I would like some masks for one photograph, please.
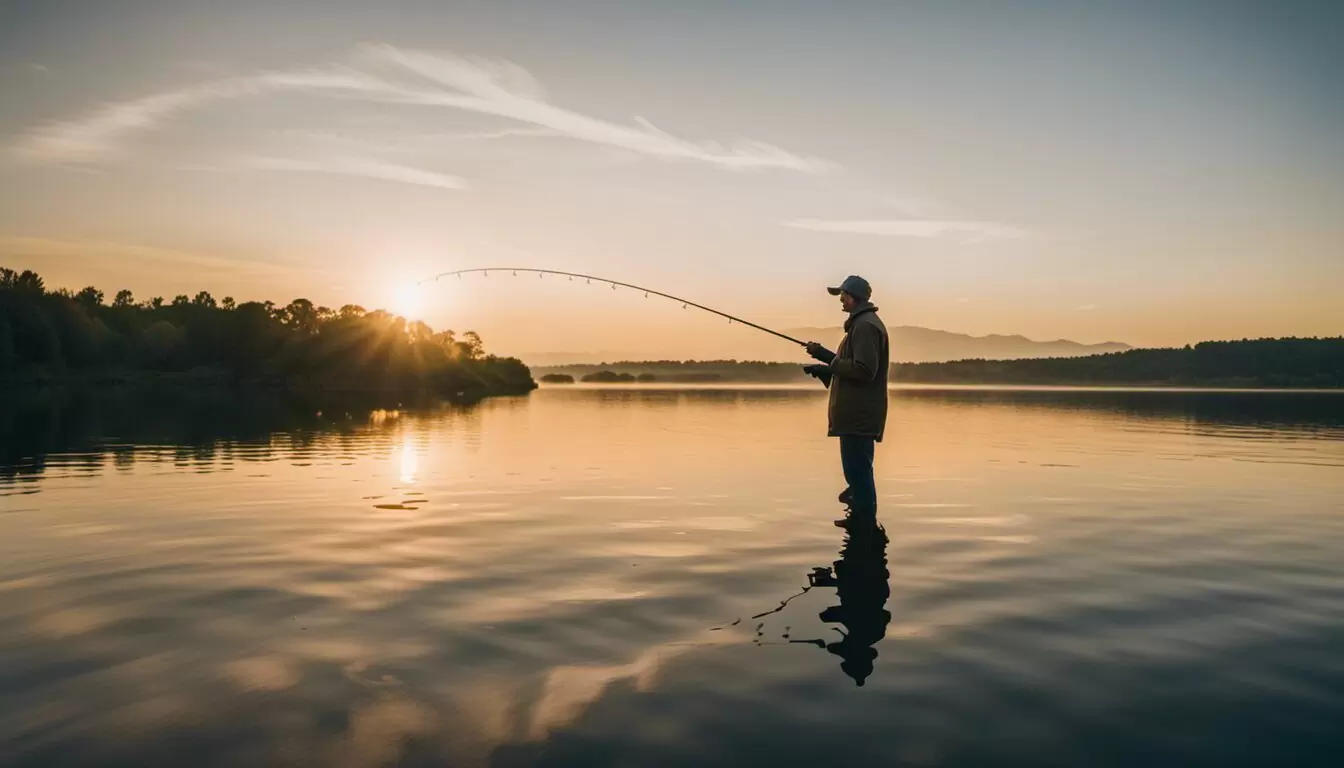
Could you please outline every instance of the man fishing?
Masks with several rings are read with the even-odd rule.
[[[820,380],[829,390],[828,435],[839,438],[843,473],[848,487],[840,495],[840,501],[848,505],[853,516],[868,520],[875,519],[877,501],[873,466],[875,442],[881,442],[884,433],[888,404],[887,386],[890,360],[888,332],[871,301],[871,287],[863,277],[850,275],[837,287],[828,287],[828,293],[839,296],[842,308],[849,316],[844,324],[845,335],[836,351],[832,352],[816,341],[806,344],[808,354],[822,363],[804,366],[804,371]]]

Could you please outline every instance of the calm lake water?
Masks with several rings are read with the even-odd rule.
[[[479,404],[384,411],[202,396],[10,397],[0,408],[0,764],[256,766],[1233,765],[1344,765],[1344,395],[1069,391],[897,390],[877,472],[886,542],[850,547],[837,526],[838,446],[824,437],[825,396],[816,390],[554,389]],[[806,589],[816,567],[832,568],[840,584]]]

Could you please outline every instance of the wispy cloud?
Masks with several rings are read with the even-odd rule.
[[[1028,234],[1025,230],[1001,222],[973,220],[937,219],[890,219],[844,220],[804,218],[785,222],[785,226],[814,231],[891,237],[932,238],[954,239],[969,243],[974,243],[1022,238]]]
[[[347,68],[335,68],[328,70],[300,70],[218,79],[134,99],[107,104],[80,118],[50,122],[31,130],[10,147],[11,153],[21,159],[39,163],[68,164],[95,163],[112,159],[131,135],[157,129],[179,114],[225,101],[284,91],[298,91],[350,97],[370,93],[381,86],[381,80]]]
[[[51,122],[30,132],[11,148],[13,154],[28,161],[58,163],[86,163],[106,159],[114,152],[118,140],[129,134],[152,129],[168,118],[180,112],[227,98],[244,95],[256,89],[247,80],[230,80],[199,85],[105,106],[86,116],[75,120]]]
[[[319,160],[306,160],[276,157],[254,157],[242,161],[245,167],[263,170],[303,172],[358,177],[458,191],[469,188],[469,184],[462,178],[423,169],[372,159],[352,157],[336,157]]]
[[[828,169],[828,162],[796,154],[767,143],[742,138],[728,143],[687,140],[666,132],[640,116],[625,124],[577,112],[551,103],[534,76],[517,64],[402,49],[389,45],[365,46],[352,64],[288,71],[275,71],[211,81],[105,106],[82,118],[45,124],[30,132],[11,148],[17,156],[38,163],[88,163],[108,160],[129,136],[157,128],[181,113],[223,101],[285,91],[295,91],[332,97],[412,105],[493,116],[514,121],[519,125],[477,136],[484,138],[529,135],[557,136],[632,151],[648,157],[697,162],[729,170],[778,169],[812,173]]]
[[[815,158],[803,157],[766,143],[742,139],[726,145],[715,142],[694,142],[673,136],[642,117],[635,117],[630,125],[615,123],[550,104],[529,72],[511,63],[440,55],[419,51],[406,51],[387,45],[368,47],[368,56],[428,80],[432,88],[393,86],[382,91],[383,97],[402,103],[446,107],[502,117],[550,130],[574,139],[629,150],[653,157],[693,160],[735,170],[775,168],[811,172],[824,171],[828,164]]]
[[[555,129],[547,128],[514,128],[492,131],[485,131],[437,134],[425,137],[426,139],[457,140],[495,140],[522,137],[559,137],[565,135]]]
[[[304,129],[279,131],[277,135],[291,139],[333,147],[357,148],[363,151],[378,151],[400,153],[419,153],[439,146],[462,142],[493,141],[516,138],[561,137],[560,133],[548,128],[521,127],[492,130],[453,132],[424,132],[420,133],[398,132],[393,142],[385,135],[360,136],[350,132],[317,131]]]

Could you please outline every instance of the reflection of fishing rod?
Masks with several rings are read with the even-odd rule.
[[[589,275],[556,270],[533,268],[508,268],[471,268],[440,273],[431,278],[420,281],[417,285],[432,281],[436,281],[443,277],[481,272],[488,277],[489,271],[510,272],[516,276],[518,272],[536,273],[540,277],[547,275],[565,276],[570,279],[579,278],[590,282],[595,281],[611,285],[613,289],[621,287],[644,292],[646,296],[655,295],[682,303],[684,308],[690,306],[726,318],[731,322],[737,322],[805,347],[805,342],[785,334],[729,314],[677,296],[619,281]]]

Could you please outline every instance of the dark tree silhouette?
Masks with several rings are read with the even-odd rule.
[[[487,355],[479,335],[468,331],[460,342],[452,331],[436,332],[423,322],[412,322],[383,311],[369,312],[354,304],[335,311],[299,298],[280,308],[269,302],[216,301],[208,291],[198,292],[193,299],[178,294],[169,306],[157,297],[137,306],[129,289],[118,292],[111,306],[103,304],[103,292],[90,286],[73,295],[66,291],[47,292],[39,275],[0,268],[0,379],[11,376],[37,381],[84,373],[106,377],[150,373],[191,373],[223,377],[233,382],[254,381],[317,389],[360,391],[424,391],[467,396],[527,392],[535,386],[528,368],[516,359]]]
[[[923,383],[1076,384],[1192,386],[1307,387],[1344,388],[1344,337],[1326,338],[1292,338],[1205,342],[1176,349],[1138,349],[1095,356],[1001,361],[969,360],[944,363],[893,364],[892,380]]]
[[[103,301],[104,296],[103,292],[92,286],[88,286],[76,293],[74,298],[80,304],[88,308],[95,308],[101,306]]]
[[[1136,349],[1115,353],[1078,357],[1008,360],[968,360],[940,363],[898,363],[892,365],[892,382],[952,384],[1174,386],[1344,388],[1344,337],[1326,338],[1293,338],[1203,342],[1189,347],[1168,349]],[[658,382],[675,383],[722,381],[800,383],[808,380],[797,364],[730,360],[683,361],[652,360],[542,367],[538,373],[571,375],[589,381],[622,381],[619,377],[653,375]]]

